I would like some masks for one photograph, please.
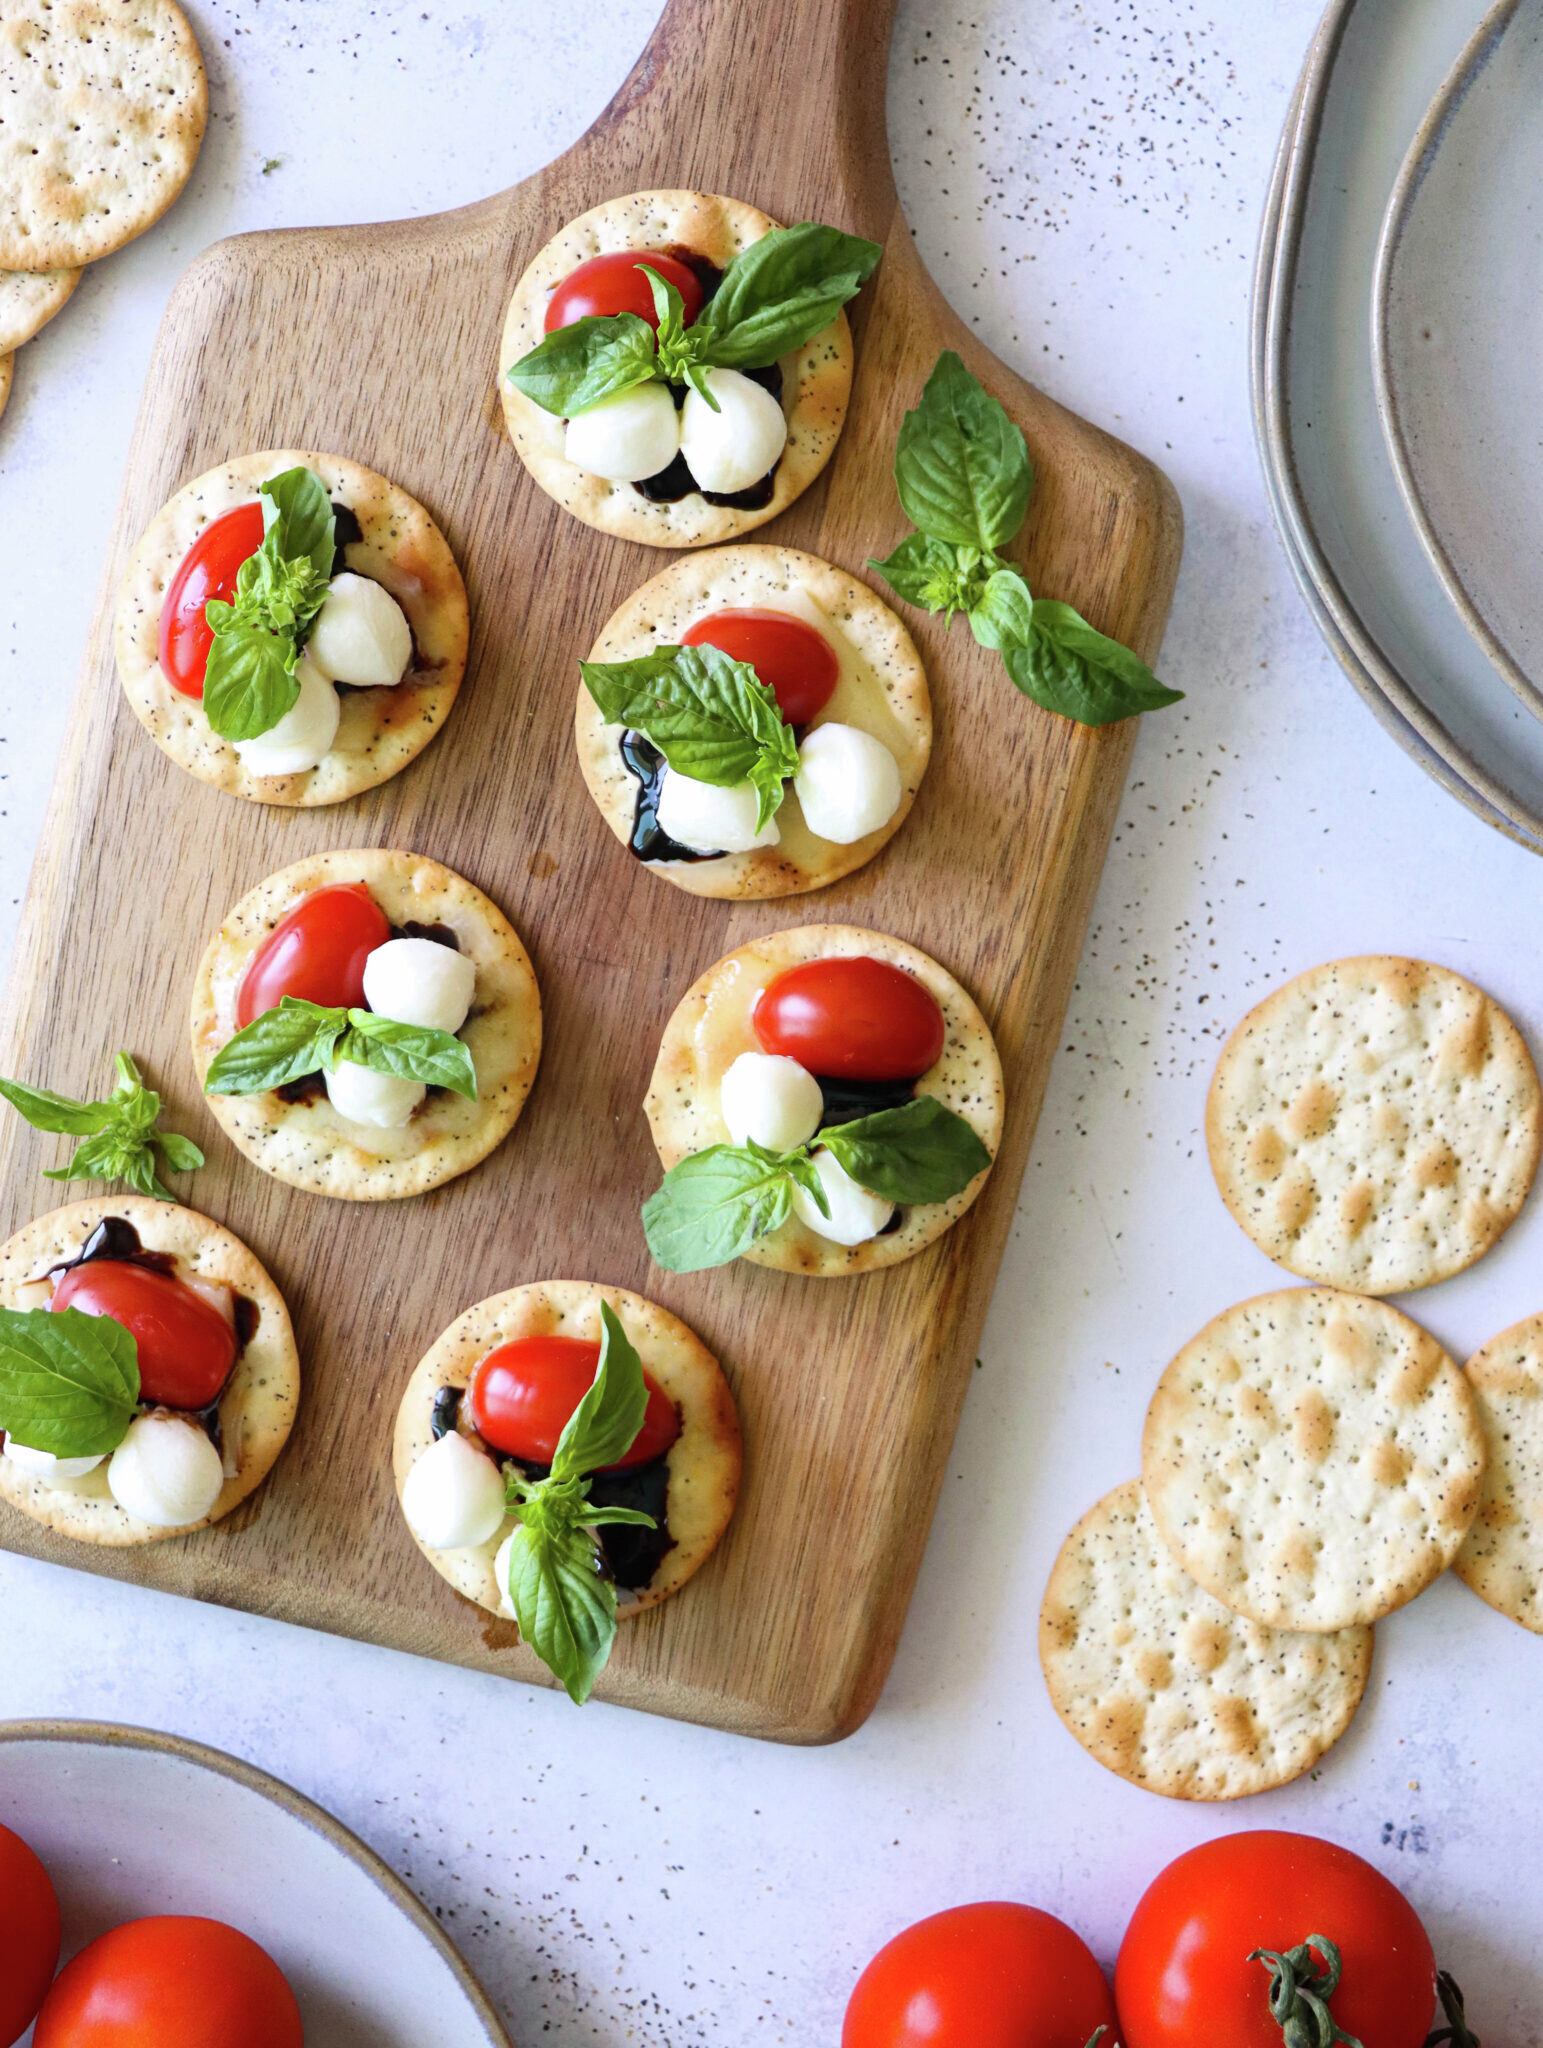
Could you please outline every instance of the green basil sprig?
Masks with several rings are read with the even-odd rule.
[[[24,1446],[65,1458],[107,1455],[121,1442],[139,1407],[140,1380],[135,1339],[126,1328],[107,1316],[93,1316],[76,1309],[28,1311],[0,1308],[0,1428]]]
[[[654,1529],[655,1519],[641,1511],[591,1504],[589,1475],[625,1457],[643,1425],[648,1397],[641,1361],[609,1304],[602,1304],[602,1342],[596,1377],[558,1439],[548,1478],[534,1481],[513,1467],[506,1473],[506,1496],[519,1519],[509,1545],[504,1589],[524,1640],[557,1676],[577,1705],[585,1702],[608,1658],[616,1631],[617,1598],[614,1582],[605,1572],[594,1532],[602,1526],[624,1524]]]
[[[705,371],[712,366],[742,370],[768,367],[821,332],[864,284],[882,256],[881,246],[827,226],[806,222],[768,233],[732,259],[714,296],[691,325],[686,327],[678,292],[649,270],[659,325],[658,333],[639,315],[589,316],[553,332],[506,371],[509,381],[541,408],[559,417],[570,418],[645,382],[690,383],[717,409],[705,385]]]
[[[231,741],[247,741],[272,728],[293,706],[300,694],[296,671],[305,636],[325,600],[335,556],[335,519],[325,486],[313,471],[298,466],[271,479],[260,487],[266,534],[258,550],[240,565],[234,602],[212,599],[205,605],[205,618],[212,630],[202,699],[211,729]]]
[[[81,1101],[0,1077],[0,1094],[36,1129],[82,1137],[65,1168],[45,1170],[45,1177],[62,1181],[89,1179],[121,1182],[140,1193],[169,1201],[176,1199],[157,1177],[155,1150],[159,1146],[169,1171],[191,1172],[205,1165],[202,1149],[184,1136],[155,1129],[161,1106],[159,1094],[145,1087],[131,1055],[120,1051],[115,1061],[118,1078],[111,1095],[104,1100]]]
[[[205,1081],[206,1094],[244,1095],[264,1092],[319,1071],[332,1072],[341,1061],[452,1090],[475,1101],[478,1087],[470,1051],[462,1040],[447,1031],[402,1023],[366,1010],[324,1007],[288,995],[233,1036],[212,1060]]]
[[[606,721],[642,732],[676,772],[716,786],[733,787],[749,780],[758,797],[757,832],[763,829],[782,801],[785,780],[797,773],[799,762],[794,732],[784,721],[773,691],[759,680],[752,665],[735,660],[711,645],[696,647],[662,645],[646,656],[620,663],[580,662],[582,679]]]
[[[905,1104],[819,1131],[809,1144],[779,1155],[755,1144],[716,1144],[677,1163],[643,1205],[642,1218],[650,1255],[665,1271],[688,1272],[726,1264],[782,1225],[791,1211],[794,1186],[802,1186],[826,1216],[830,1209],[812,1160],[813,1148],[826,1147],[854,1181],[880,1197],[906,1206],[947,1201],[992,1164],[992,1156],[971,1124],[932,1096],[920,1096]]]
[[[869,561],[903,600],[946,617],[963,610],[979,643],[1000,653],[1013,684],[1044,708],[1094,727],[1178,702],[1183,694],[1165,687],[1132,651],[1094,629],[1068,604],[1034,596],[1021,569],[998,554],[1023,524],[1035,477],[1022,434],[951,350],[940,355],[917,408],[906,415],[896,444],[895,477],[902,506],[917,530],[906,537],[886,561]]]

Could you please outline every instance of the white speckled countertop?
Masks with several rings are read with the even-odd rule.
[[[1381,1628],[1372,1688],[1354,1729],[1309,1782],[1226,1809],[1169,1805],[1106,1776],[1058,1726],[1039,1678],[1034,1629],[1042,1582],[1066,1528],[1102,1491],[1136,1470],[1141,1414],[1162,1363],[1216,1310],[1279,1279],[1221,1210],[1200,1143],[1203,1088],[1220,1038],[1273,979],[1328,956],[1367,949],[1428,953],[1482,981],[1543,1047],[1543,978],[1526,932],[1543,870],[1440,793],[1384,737],[1317,641],[1271,531],[1250,433],[1245,342],[1250,261],[1267,170],[1316,0],[984,0],[968,9],[902,0],[891,59],[890,117],[898,180],[923,253],[946,291],[1007,361],[1165,463],[1185,502],[1189,548],[1161,668],[1189,699],[1145,726],[951,1471],[893,1677],[869,1725],[833,1750],[784,1751],[550,1695],[0,1555],[0,1715],[101,1715],[183,1732],[249,1757],[328,1805],[400,1869],[463,1946],[523,2044],[833,2044],[855,1969],[904,1920],[972,1896],[1018,1896],[1068,1914],[1108,1959],[1142,1885],[1171,1854],[1216,1832],[1264,1824],[1322,1830],[1369,1856],[1411,1892],[1488,2041],[1541,2045],[1539,1644],[1448,1580]],[[191,8],[212,70],[214,120],[188,195],[160,227],[89,275],[64,315],[21,355],[0,441],[0,947],[7,953],[67,711],[151,338],[174,277],[209,240],[248,227],[391,217],[471,201],[537,168],[597,114],[652,26],[654,0],[497,8],[470,0],[200,0]],[[1458,1356],[1543,1302],[1543,1205],[1473,1272],[1420,1298],[1415,1312]]]

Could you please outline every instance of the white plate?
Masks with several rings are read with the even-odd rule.
[[[307,2048],[511,2048],[494,2011],[436,1922],[379,1858],[323,1810],[271,1777],[220,1752],[170,1736],[86,1721],[0,1722],[0,1821],[27,1840],[46,1865],[61,1899],[66,1957],[113,1924],[155,1913],[199,1914],[229,1921],[267,1948],[289,1979],[302,2008]]]

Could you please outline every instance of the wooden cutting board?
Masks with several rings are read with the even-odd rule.
[[[930,674],[937,740],[911,819],[867,869],[816,896],[734,907],[674,890],[619,849],[587,797],[572,750],[576,664],[618,602],[669,558],[582,527],[534,487],[504,434],[495,385],[501,324],[514,279],[556,229],[605,196],[679,185],[738,195],[784,221],[817,218],[880,241],[886,257],[855,307],[856,378],[846,430],[826,474],[786,515],[751,537],[806,548],[858,573],[906,530],[890,476],[895,434],[941,348],[956,347],[1023,427],[1039,478],[1018,552],[1033,585],[1154,658],[1172,596],[1182,529],[1173,489],[1149,463],[1018,380],[974,341],[920,268],[892,183],[883,119],[891,0],[673,0],[633,73],[596,125],[557,163],[510,191],[464,210],[390,225],[254,234],[215,246],[173,292],[151,364],[72,719],[22,922],[0,1037],[0,1072],[87,1097],[102,1090],[115,1048],[131,1048],[210,1160],[186,1192],[250,1243],[287,1293],[306,1375],[300,1421],[273,1477],[216,1530],[132,1550],[90,1550],[0,1508],[0,1542],[24,1553],[531,1681],[547,1676],[506,1626],[458,1598],[413,1548],[393,1497],[388,1446],[400,1388],[437,1333],[478,1297],[539,1277],[593,1277],[640,1290],[682,1315],[724,1360],[745,1424],[747,1482],[725,1545],[685,1593],[623,1628],[600,1697],[761,1737],[813,1743],[849,1734],[873,1708],[895,1650],[986,1313],[1133,743],[1133,723],[1093,732],[1038,711],[968,635],[906,609]],[[961,1225],[914,1261],[873,1277],[815,1282],[740,1265],[677,1278],[649,1266],[637,1208],[660,1174],[640,1107],[664,1020],[701,970],[752,936],[817,920],[866,924],[920,944],[962,979],[994,1026],[1008,1083],[1006,1136],[985,1194]],[[175,488],[233,452],[284,446],[341,452],[389,474],[431,508],[463,564],[472,606],[471,667],[447,728],[412,768],[366,798],[308,813],[238,803],[176,771],[134,722],[115,677],[110,644],[115,588],[136,536]],[[208,936],[251,885],[304,854],[354,846],[406,847],[449,863],[499,902],[532,950],[546,1006],[544,1061],[522,1122],[483,1167],[416,1202],[359,1206],[291,1191],[245,1163],[201,1105],[186,1041],[190,987]],[[56,1202],[40,1172],[64,1147],[0,1115],[0,1235]]]

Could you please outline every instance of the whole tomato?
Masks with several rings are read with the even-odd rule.
[[[111,1929],[79,1952],[58,1976],[38,2015],[33,2048],[303,2048],[302,2022],[296,1999],[280,1969],[258,1944],[229,1924],[207,1918],[166,1915],[135,1920]]]
[[[56,1894],[43,1864],[22,1837],[0,1825],[0,2048],[12,2048],[35,2017],[57,1965],[61,1935],[60,1914]]]

